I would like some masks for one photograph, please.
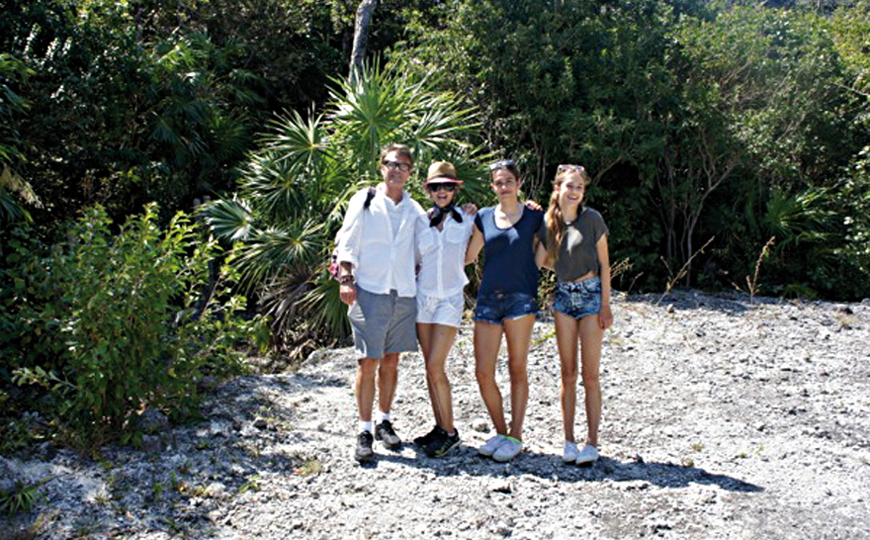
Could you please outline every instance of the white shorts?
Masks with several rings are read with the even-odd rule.
[[[461,291],[455,295],[445,298],[441,298],[429,296],[418,293],[416,297],[417,301],[417,314],[416,323],[437,324],[454,327],[460,327],[464,306],[464,293]]]

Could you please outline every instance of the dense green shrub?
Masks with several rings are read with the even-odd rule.
[[[104,208],[90,208],[67,233],[67,240],[55,245],[48,257],[36,257],[19,235],[9,243],[13,249],[6,257],[7,269],[2,271],[3,292],[0,301],[0,350],[17,384],[34,383],[45,389],[42,413],[55,418],[61,427],[73,430],[79,443],[89,446],[118,435],[127,438],[133,431],[133,414],[146,408],[158,408],[171,414],[184,412],[194,401],[198,382],[205,376],[237,373],[242,369],[240,345],[243,339],[263,335],[263,320],[244,321],[235,315],[245,309],[245,298],[226,295],[214,269],[217,242],[205,236],[197,223],[179,213],[162,232],[157,224],[157,206],[148,204],[143,215],[131,218],[115,236]],[[232,273],[227,264],[220,272]]]

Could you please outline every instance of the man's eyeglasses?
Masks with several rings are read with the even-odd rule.
[[[394,170],[398,169],[402,172],[409,172],[413,166],[410,164],[405,162],[393,161],[385,161],[381,163],[390,170]]]
[[[454,192],[456,188],[456,183],[444,183],[431,183],[427,184],[427,188],[430,192],[434,193],[442,189],[448,192]]]
[[[500,160],[489,164],[489,170],[494,171],[501,169],[516,170],[516,163],[512,160],[506,159],[508,160]]]
[[[585,172],[585,168],[581,165],[569,164],[560,164],[557,168],[557,173],[568,171],[576,171],[581,173]]]

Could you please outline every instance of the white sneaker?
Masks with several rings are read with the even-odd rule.
[[[488,440],[482,445],[478,449],[479,453],[484,456],[491,457],[499,447],[505,440],[505,436],[498,434]]]
[[[519,454],[522,450],[522,442],[512,437],[504,437],[502,443],[492,455],[493,459],[500,462],[506,462],[511,460]]]
[[[566,441],[564,445],[562,458],[563,462],[568,463],[575,462],[579,456],[580,452],[575,442]]]
[[[576,459],[576,464],[580,465],[594,463],[599,457],[599,453],[596,447],[590,445],[586,445],[579,454]]]

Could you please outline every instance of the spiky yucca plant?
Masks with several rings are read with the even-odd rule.
[[[423,182],[429,161],[452,160],[465,184],[464,196],[480,202],[486,195],[484,175],[477,165],[486,155],[468,141],[477,140],[475,112],[463,106],[452,94],[436,91],[431,81],[417,79],[374,65],[366,68],[356,81],[337,79],[325,112],[318,115],[313,110],[307,119],[295,111],[274,118],[259,150],[251,154],[243,167],[239,196],[209,204],[204,211],[217,237],[237,243],[235,249],[244,287],[258,292],[261,308],[271,315],[279,346],[289,343],[314,345],[333,342],[347,335],[346,308],[338,299],[338,285],[327,276],[326,263],[350,197],[360,188],[380,182],[379,155],[382,147],[395,142],[409,145],[413,150],[416,166],[407,186],[417,200],[424,203]]]

